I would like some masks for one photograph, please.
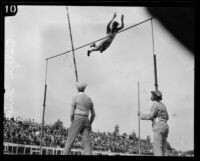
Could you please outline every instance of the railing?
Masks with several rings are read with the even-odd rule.
[[[40,146],[34,145],[29,145],[17,144],[6,142],[4,142],[4,154],[19,155],[39,155],[40,153]],[[42,147],[42,155],[60,155],[62,154],[64,149],[63,148],[59,148],[55,147],[56,148],[50,147]],[[72,149],[71,151],[71,155],[81,155],[81,150],[79,149]]]
[[[28,145],[18,144],[6,142],[3,143],[4,149],[4,154],[15,155],[39,155],[40,153],[40,146],[34,145]],[[50,147],[42,147],[42,155],[59,155],[63,154],[64,148],[60,148],[54,147],[56,148]],[[93,155],[108,155],[112,156],[119,155],[125,155],[134,156],[138,154],[134,154],[118,153],[107,152],[99,151],[92,151]],[[82,149],[72,149],[70,153],[72,155],[82,155]]]

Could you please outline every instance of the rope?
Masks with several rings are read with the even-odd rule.
[[[78,47],[73,50],[70,50],[60,54],[50,57],[46,58],[47,60],[50,59],[63,55],[69,53],[69,52],[77,50],[87,46],[96,42],[100,41],[109,37],[110,36],[105,36],[107,37],[104,37],[95,41],[88,43],[82,46]],[[153,19],[153,17],[152,17],[148,19],[136,24],[126,28],[122,30],[121,30],[117,33],[115,34],[118,34],[125,31],[137,26],[146,22]]]

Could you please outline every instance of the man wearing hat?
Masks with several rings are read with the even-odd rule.
[[[91,132],[91,126],[93,121],[95,117],[95,112],[91,98],[87,96],[84,92],[85,89],[87,85],[85,82],[79,82],[76,84],[77,90],[78,88],[78,93],[77,95],[73,97],[71,105],[71,113],[70,115],[71,125],[68,131],[68,137],[64,151],[63,155],[68,155],[70,151],[72,145],[75,139],[80,132],[82,135],[82,141],[84,146],[83,155],[92,155],[92,150],[89,137],[89,133]],[[90,120],[88,117],[89,117],[89,112],[91,112]]]
[[[169,127],[168,126],[167,121],[169,118],[167,110],[165,105],[161,102],[162,98],[162,93],[158,90],[154,91],[151,91],[151,99],[153,102],[151,109],[149,114],[145,114],[138,112],[139,117],[140,115],[141,120],[151,120],[152,122],[152,128],[154,133],[153,146],[154,156],[166,156],[167,154],[167,139],[169,131]]]

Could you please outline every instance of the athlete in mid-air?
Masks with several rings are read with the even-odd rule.
[[[87,55],[90,56],[90,53],[94,51],[100,51],[101,53],[107,49],[110,45],[114,39],[118,31],[119,31],[124,28],[124,16],[122,13],[121,18],[121,26],[118,25],[120,24],[116,21],[113,22],[114,18],[117,16],[115,12],[114,15],[111,21],[108,23],[107,28],[107,32],[106,32],[108,37],[102,41],[97,45],[95,43],[90,46],[91,47],[92,47],[91,49],[87,51]]]

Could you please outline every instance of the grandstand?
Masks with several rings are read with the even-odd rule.
[[[12,119],[4,118],[4,154],[24,154],[35,155],[39,154],[40,136],[41,124],[37,123],[32,120],[25,120],[17,118],[10,118]],[[122,135],[115,135],[112,133],[106,132],[108,133],[102,132],[91,132],[90,137],[94,155],[138,155],[138,148],[137,144],[138,140],[136,136],[134,138],[130,136],[126,137]],[[62,126],[57,126],[53,125],[46,125],[44,128],[44,134],[42,142],[42,154],[47,155],[58,155],[62,154],[67,138],[68,129],[67,129]],[[79,134],[73,145],[71,154],[76,155],[81,155],[82,148],[81,141],[81,137]],[[144,140],[142,140],[141,148],[143,154],[148,155],[152,155],[152,143],[148,143]]]
[[[40,137],[41,123],[34,122],[34,120],[28,119],[30,120],[25,119],[25,120],[19,117],[13,118],[8,118],[4,117],[3,126],[4,124],[3,140],[3,144],[4,154],[9,155],[40,155]],[[138,137],[129,135],[127,136],[121,135],[117,135],[113,132],[114,133],[108,132],[96,132],[92,131],[90,137],[93,150],[92,151],[93,155],[103,155],[114,156],[118,155],[127,156],[135,156],[139,154],[138,143]],[[61,121],[59,120],[52,125],[48,125],[44,126],[44,133],[42,143],[42,155],[61,155],[63,152],[65,144],[67,139],[68,133],[68,129],[64,128]],[[153,156],[152,144],[149,140],[145,139],[141,139],[141,155]],[[70,155],[82,155],[82,150],[83,148],[81,144],[81,137],[82,136],[78,135],[74,143]],[[173,156],[194,156],[194,150],[184,152],[178,151],[173,148],[168,143],[168,155]]]

